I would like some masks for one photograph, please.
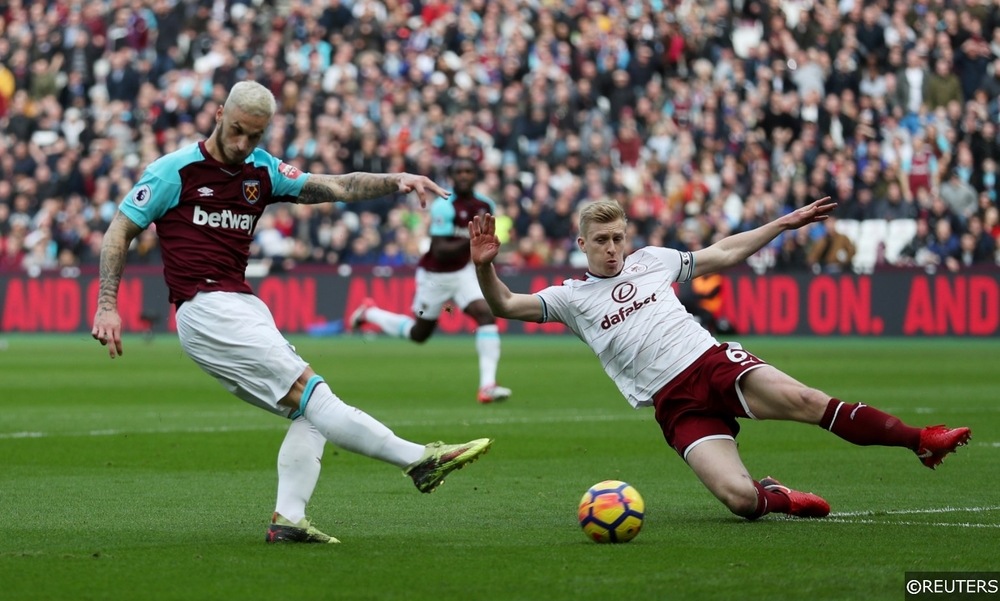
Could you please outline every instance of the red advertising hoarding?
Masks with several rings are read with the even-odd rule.
[[[869,275],[756,274],[751,272],[729,273],[724,278],[722,310],[740,333],[755,335],[854,336],[964,336],[987,337],[1000,335],[1000,270],[990,270],[953,274],[929,274],[919,271],[901,270]],[[277,325],[287,334],[305,333],[346,318],[364,297],[372,297],[383,308],[409,314],[414,288],[412,271],[398,270],[388,275],[366,271],[344,276],[332,270],[304,269],[290,273],[251,280],[255,291],[272,309]],[[0,274],[0,332],[15,333],[90,332],[99,284],[95,273],[69,278],[54,276],[31,277],[21,274]],[[130,269],[122,281],[118,304],[126,332],[174,332],[173,313],[159,269]],[[532,292],[581,274],[567,270],[506,272],[503,277],[513,291]],[[564,334],[568,331],[561,325],[501,321],[501,328],[508,333]],[[474,323],[457,312],[441,314],[441,333],[472,333]]]

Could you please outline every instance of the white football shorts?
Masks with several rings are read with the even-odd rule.
[[[230,392],[248,403],[285,417],[292,411],[277,404],[285,396],[308,365],[278,330],[270,311],[264,302],[252,294],[229,292],[203,292],[182,304],[176,314],[177,331],[181,345],[190,358],[207,373],[215,378]]]
[[[416,287],[412,308],[414,316],[428,320],[437,320],[445,304],[450,300],[463,312],[474,300],[485,299],[480,288],[473,264],[470,262],[460,270],[453,272],[429,272],[422,268],[418,268],[415,275]]]

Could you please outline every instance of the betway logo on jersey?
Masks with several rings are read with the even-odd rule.
[[[255,216],[248,214],[243,214],[234,212],[227,209],[220,212],[208,212],[202,209],[199,204],[194,206],[193,224],[198,225],[205,225],[215,228],[232,229],[244,231],[250,234],[254,229]]]
[[[617,312],[605,315],[601,323],[602,329],[606,330],[613,326],[624,322],[629,316],[653,302],[656,302],[656,293],[642,300],[635,300],[630,303],[621,306]]]

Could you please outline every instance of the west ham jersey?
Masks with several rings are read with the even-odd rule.
[[[621,274],[608,278],[600,278],[588,273],[586,280],[567,280],[560,286],[552,286],[537,293],[543,304],[543,321],[562,322],[594,351],[608,375],[633,407],[652,405],[654,395],[706,351],[719,343],[684,308],[673,291],[672,283],[690,281],[694,271],[694,259],[692,253],[657,247],[645,247],[627,257]]]
[[[485,196],[477,193],[460,197],[453,193],[448,197],[436,199],[431,205],[429,234],[433,237],[458,237],[469,238],[468,224],[474,216],[488,213],[495,214],[495,206],[492,200]],[[464,267],[471,260],[471,251],[467,245],[463,252],[452,261],[441,261],[428,252],[421,257],[418,266],[430,272],[454,272]]]
[[[121,212],[142,228],[155,224],[162,251],[165,278],[171,303],[188,300],[201,291],[228,291],[253,293],[244,279],[255,227],[266,206],[276,202],[290,202],[296,199],[309,175],[288,164],[283,163],[262,149],[257,149],[240,165],[227,165],[214,160],[204,147],[203,141],[173,152],[151,163],[120,205]]]

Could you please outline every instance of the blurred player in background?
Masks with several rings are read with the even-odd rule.
[[[122,354],[122,326],[116,300],[130,242],[153,223],[159,236],[170,302],[176,306],[177,331],[182,346],[190,358],[241,400],[292,420],[277,457],[278,485],[276,506],[267,533],[267,542],[339,543],[310,524],[304,513],[319,477],[321,460],[327,440],[346,450],[391,463],[403,469],[421,492],[432,492],[449,473],[476,459],[490,447],[491,439],[480,439],[456,446],[436,442],[425,446],[401,439],[382,423],[340,400],[277,329],[268,307],[254,294],[244,278],[256,223],[267,205],[278,202],[316,203],[361,201],[395,193],[416,193],[423,206],[429,194],[444,196],[445,191],[425,177],[403,173],[391,174],[354,173],[338,176],[303,173],[257,147],[277,108],[273,94],[258,83],[246,81],[234,85],[224,105],[217,108],[215,128],[208,139],[185,147],[152,162],[123,201],[104,238],[100,263],[100,289],[92,336],[108,347],[112,359]]]
[[[770,477],[753,480],[742,463],[735,440],[739,427],[736,418],[789,420],[819,425],[853,444],[896,446],[911,449],[925,466],[932,468],[971,438],[969,428],[911,427],[894,417],[862,403],[849,404],[799,382],[746,351],[737,343],[720,343],[686,311],[675,296],[671,285],[737,265],[783,232],[825,220],[836,205],[825,197],[755,229],[730,236],[694,253],[656,247],[643,247],[626,258],[626,216],[616,201],[597,201],[581,210],[578,245],[588,258],[587,276],[531,294],[514,294],[498,277],[492,263],[499,249],[493,216],[475,217],[469,225],[472,259],[484,294],[495,316],[526,321],[563,323],[591,347],[623,395],[635,407],[652,406],[666,440],[684,459],[707,488],[735,514],[753,520],[773,511],[803,517],[824,517],[831,511],[828,502],[814,494],[793,490]]]
[[[497,385],[496,378],[501,351],[499,332],[495,319],[482,295],[470,258],[468,222],[475,216],[495,212],[495,206],[492,200],[474,191],[479,176],[477,164],[469,158],[457,158],[448,169],[453,181],[453,193],[445,199],[436,199],[430,207],[430,248],[420,259],[416,273],[416,292],[411,306],[415,317],[390,312],[377,307],[372,299],[365,299],[352,315],[350,324],[355,332],[365,324],[371,324],[386,334],[422,343],[428,340],[436,329],[441,312],[449,308],[448,303],[453,303],[476,322],[475,342],[479,360],[479,385],[477,399],[483,404],[506,400],[512,394],[510,389]]]

